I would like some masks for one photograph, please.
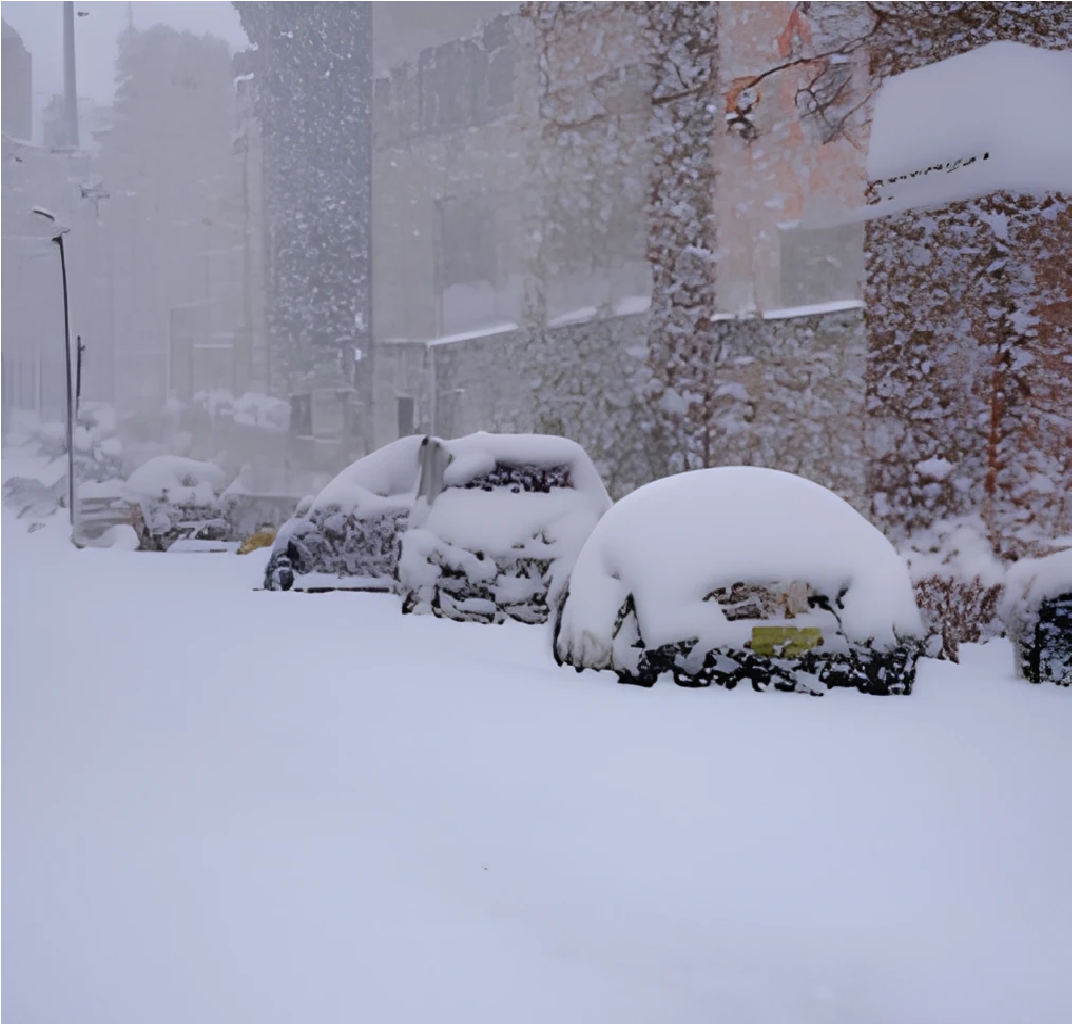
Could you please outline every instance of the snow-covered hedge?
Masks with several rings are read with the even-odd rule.
[[[370,584],[392,586],[397,558],[397,538],[406,523],[415,496],[419,472],[419,453],[423,438],[417,434],[389,444],[350,465],[325,486],[319,494],[302,502],[294,516],[279,529],[266,569],[265,589],[286,591],[296,587],[329,587],[363,580]]]
[[[195,392],[191,401],[192,407],[203,410],[213,417],[229,418],[240,424],[276,432],[284,432],[288,430],[290,419],[290,405],[286,401],[256,392],[247,392],[236,398],[227,388]]]
[[[555,626],[555,658],[576,668],[611,669],[625,681],[653,682],[660,671],[679,669],[678,682],[734,682],[757,672],[789,668],[778,661],[804,662],[808,676],[839,674],[847,681],[876,692],[907,691],[924,629],[914,598],[907,566],[885,537],[845,502],[821,486],[784,472],[750,467],[727,467],[682,473],[644,486],[619,502],[595,528],[577,559]],[[753,628],[772,620],[791,620],[791,629],[819,629],[822,649],[785,658],[755,656]],[[810,665],[836,655],[841,664]],[[902,679],[891,686],[889,671],[900,672]],[[801,685],[814,691],[814,678]]]
[[[597,470],[580,445],[556,436],[530,434],[491,434],[482,432],[451,441],[429,439],[424,449],[420,490],[408,530],[404,533],[398,572],[404,612],[427,612],[454,619],[489,622],[511,618],[527,622],[546,621],[549,596],[568,574],[587,536],[611,504]]]
[[[935,651],[950,660],[959,661],[959,646],[964,643],[979,643],[1002,635],[1006,629],[998,611],[1007,567],[994,553],[987,539],[985,524],[977,515],[936,522],[927,529],[914,532],[899,547],[908,562],[917,600]]]
[[[1072,547],[1046,557],[1020,560],[1007,574],[1005,592],[1001,606],[1001,613],[1016,649],[1019,668],[1025,678],[1034,683],[1049,681],[1065,686],[1072,685]]]

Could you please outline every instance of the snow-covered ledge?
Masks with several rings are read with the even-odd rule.
[[[864,212],[865,216],[887,215],[922,206],[934,207],[1003,190],[1037,193],[1057,191],[1072,192],[1072,50],[1046,50],[1015,42],[994,42],[974,50],[888,78],[877,95],[866,167],[874,202]]]

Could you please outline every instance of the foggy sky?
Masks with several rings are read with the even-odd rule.
[[[470,34],[482,20],[519,6],[509,2],[465,2],[454,0],[449,3],[408,2],[376,3],[373,7],[376,67],[379,74],[396,61],[410,59],[423,48]],[[40,112],[53,94],[62,93],[62,3],[58,0],[6,0],[2,5],[3,18],[20,34],[33,59],[35,136],[40,134]],[[87,17],[76,17],[76,53],[79,97],[88,97],[101,104],[109,104],[113,96],[117,37],[128,22],[128,2],[79,2],[75,10],[89,12]],[[208,32],[228,42],[234,52],[249,45],[232,4],[219,0],[163,0],[159,2],[132,3],[135,26],[141,30],[159,22],[200,34]]]
[[[200,2],[174,2],[163,0],[159,2],[76,2],[76,11],[88,11],[88,16],[75,18],[78,96],[91,98],[101,104],[109,104],[113,98],[118,35],[128,24],[128,8],[132,7],[135,26],[141,30],[160,23],[201,34],[208,32],[228,42],[233,50],[245,48],[247,42],[236,12],[230,3],[219,0]],[[33,79],[35,135],[39,134],[40,113],[50,97],[63,89],[62,47],[62,3],[58,0],[5,0],[0,11],[3,17],[20,35],[33,60]]]

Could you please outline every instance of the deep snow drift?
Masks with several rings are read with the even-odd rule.
[[[544,627],[491,627],[401,616],[392,596],[254,594],[267,552],[242,557],[71,550],[59,522],[32,534],[5,511],[3,526],[3,1007],[13,1021],[95,1024],[281,1022],[584,1022],[861,1024],[1062,1024],[1072,1018],[1072,878],[1065,864],[1072,841],[1072,703],[1066,690],[1014,681],[1008,645],[965,649],[961,666],[923,661],[913,696],[889,701],[838,690],[822,701],[738,690],[616,687],[611,679],[554,668]]]

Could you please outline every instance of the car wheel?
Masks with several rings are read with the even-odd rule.
[[[692,674],[676,666],[672,670],[672,674],[675,684],[683,687],[692,688],[701,688],[711,686],[711,680],[703,669],[697,674]]]
[[[638,685],[647,688],[654,686],[658,678],[657,673],[651,669],[641,669],[635,675],[623,672],[619,672],[619,682],[625,684]]]

